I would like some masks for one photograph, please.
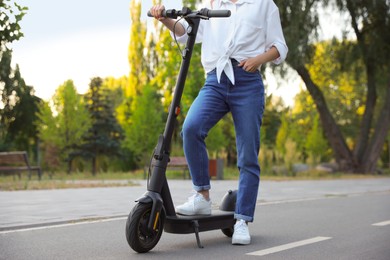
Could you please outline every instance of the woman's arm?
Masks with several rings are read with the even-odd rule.
[[[245,71],[251,72],[254,72],[263,64],[276,59],[280,56],[278,49],[274,46],[272,46],[269,50],[255,57],[251,58],[241,61],[239,65],[237,66],[241,66]]]
[[[154,18],[158,20],[171,31],[177,35],[178,36],[182,36],[186,33],[184,28],[181,23],[177,23],[175,28],[176,20],[170,18],[166,18],[161,16],[162,12],[165,10],[165,6],[163,5],[154,5],[150,10],[150,12]]]

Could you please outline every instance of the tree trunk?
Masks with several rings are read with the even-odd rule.
[[[373,134],[370,141],[368,132],[364,134],[360,133],[361,142],[359,143],[362,155],[359,158],[357,152],[354,156],[346,144],[345,140],[340,130],[330,112],[328,108],[324,97],[320,89],[312,80],[308,71],[304,66],[299,66],[296,70],[304,82],[317,107],[324,130],[325,134],[334,153],[334,157],[340,168],[340,170],[349,171],[357,173],[374,173],[376,170],[376,166],[390,127],[390,80],[388,84],[387,92],[382,109]],[[367,109],[373,109],[375,106],[376,98],[376,90],[367,99],[375,99],[367,102],[372,107]],[[373,113],[373,112],[366,112],[367,115],[371,115],[369,119],[366,119],[366,124],[371,124]],[[364,128],[361,132],[365,132]]]
[[[376,77],[375,69],[375,65],[371,61],[366,63],[367,68],[366,72],[367,78],[367,98],[365,104],[365,109],[363,117],[361,122],[359,135],[357,139],[356,144],[354,151],[354,155],[356,159],[359,164],[363,163],[366,159],[365,154],[366,149],[369,143],[370,137],[370,131],[372,128],[374,113],[376,104],[377,96],[375,77]]]
[[[356,171],[363,173],[374,173],[376,170],[376,165],[382,151],[383,146],[386,140],[386,138],[390,129],[390,80],[389,80],[386,97],[384,101],[384,105],[383,106],[373,134],[369,144],[364,151],[363,160],[359,163],[360,167]]]
[[[95,176],[96,174],[96,162],[97,164],[96,156],[93,156],[92,159],[92,175]]]
[[[299,66],[300,67],[295,68],[298,73],[304,82],[309,92],[315,103],[320,116],[321,121],[325,134],[334,153],[334,157],[340,168],[340,170],[347,171],[353,171],[356,167],[356,162],[353,156],[351,151],[348,147],[342,134],[339,128],[330,112],[328,108],[323,94],[319,88],[312,80],[310,75],[308,71],[303,64]]]

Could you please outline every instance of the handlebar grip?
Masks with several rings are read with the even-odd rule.
[[[162,17],[166,17],[166,10],[163,10],[161,15]],[[154,16],[150,13],[150,9],[147,13],[148,18],[149,17],[153,17]]]
[[[230,17],[231,13],[231,11],[229,10],[212,10],[204,8],[204,9],[201,10],[202,15],[203,15],[210,18],[215,17]]]
[[[179,12],[174,9],[171,9],[167,10],[162,10],[161,15],[161,17],[170,18],[175,18],[173,19],[177,18],[178,14],[178,13]],[[147,16],[152,17],[154,16],[150,13],[150,12],[149,10],[147,13]]]

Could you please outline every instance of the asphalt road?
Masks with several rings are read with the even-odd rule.
[[[113,218],[56,225],[34,226],[0,231],[0,259],[222,259],[358,259],[376,259],[390,260],[390,189],[385,189],[379,190],[371,189],[360,192],[334,192],[325,193],[321,196],[310,196],[259,201],[256,210],[255,222],[250,227],[253,242],[248,246],[232,246],[230,238],[225,237],[219,230],[200,233],[200,237],[204,246],[203,250],[198,248],[193,234],[183,235],[164,233],[156,247],[148,253],[144,254],[135,253],[127,244],[125,237],[125,218],[120,216]],[[289,183],[290,187],[295,187],[291,194],[301,190],[296,183]],[[315,185],[323,185],[315,182],[310,182],[314,193],[316,189]]]

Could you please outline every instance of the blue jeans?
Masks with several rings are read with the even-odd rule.
[[[237,164],[240,174],[235,214],[235,218],[242,219],[246,221],[252,222],[254,215],[260,178],[260,167],[258,161],[258,157],[260,145],[260,130],[264,108],[264,87],[260,73],[258,71],[254,73],[248,72],[237,66],[237,63],[233,63],[235,79],[236,84],[234,86],[223,72],[220,83],[217,82],[217,78],[215,70],[208,73],[205,84],[194,101],[187,115],[183,125],[182,134],[184,146],[184,152],[187,159],[194,188],[196,191],[207,190],[211,189],[208,168],[208,155],[206,147],[205,140],[210,129],[228,112],[232,113],[236,135],[236,143],[238,160]]]

